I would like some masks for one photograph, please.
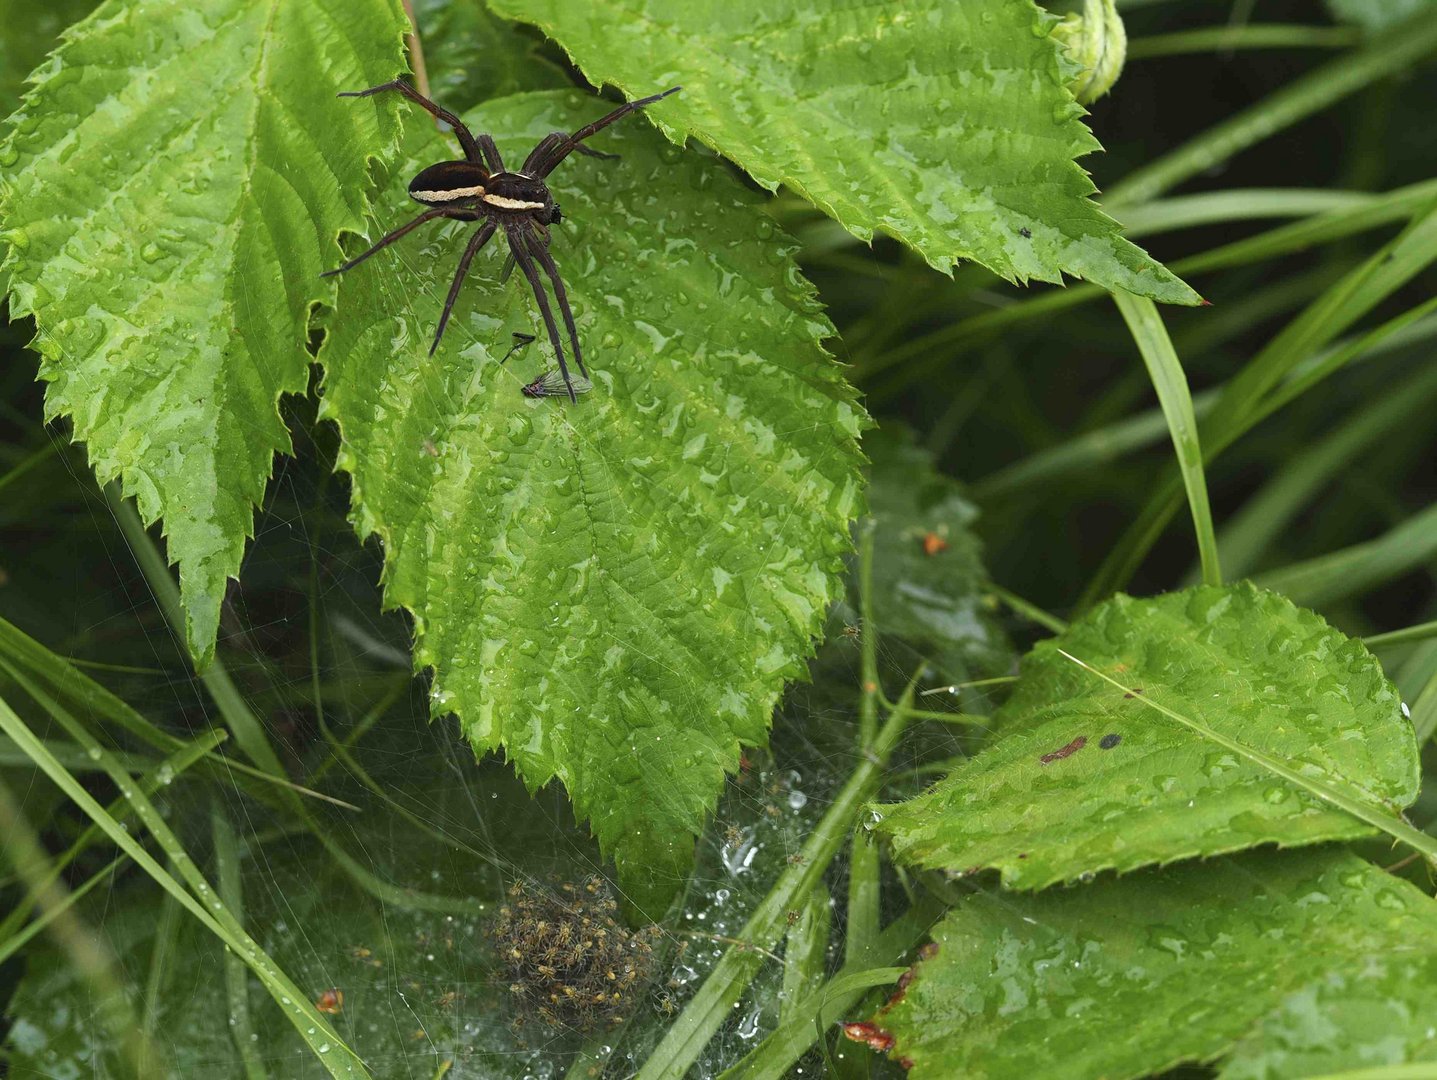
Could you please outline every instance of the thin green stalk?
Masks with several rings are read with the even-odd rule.
[[[1426,640],[1437,636],[1437,621],[1430,621],[1397,630],[1367,636],[1362,639],[1368,648],[1377,648]]]
[[[1185,375],[1161,318],[1152,300],[1117,291],[1114,298],[1144,359],[1167,420],[1187,494],[1194,525],[1205,584],[1219,585],[1222,581],[1217,544],[1208,497],[1196,419]]]
[[[1285,594],[1300,605],[1318,608],[1347,597],[1357,595],[1408,572],[1429,565],[1437,556],[1437,502],[1409,518],[1376,539],[1331,552],[1321,556],[1255,576],[1255,583]]]
[[[394,704],[409,688],[412,678],[407,672],[395,678],[393,684],[358,721],[354,723],[343,739],[334,736],[326,723],[321,730],[330,748],[329,752],[307,777],[308,783],[315,784],[337,763],[344,762],[348,768],[353,759],[347,752]]]
[[[48,871],[48,857],[8,786],[0,778],[0,846],[27,885],[48,920],[48,932],[95,995],[99,1020],[119,1048],[121,1063],[139,1080],[169,1074],[159,1050],[140,1026],[131,1005],[129,993],[119,973],[119,964],[106,939],[85,925],[68,900],[65,887]],[[4,722],[7,707],[0,699],[0,723]]]
[[[1437,297],[1390,320],[1348,346],[1340,348],[1300,378],[1281,384],[1339,335],[1437,259],[1437,206],[1432,206],[1388,244],[1345,277],[1294,320],[1225,386],[1201,431],[1205,459],[1208,463],[1246,432],[1289,401],[1381,341],[1437,309]],[[1111,550],[1079,601],[1081,611],[1121,587],[1130,577],[1180,505],[1177,478],[1171,478],[1159,486],[1128,531]]]
[[[126,860],[125,855],[120,855],[77,887],[73,888],[53,907],[42,912],[12,936],[0,932],[0,965],[17,954],[36,936],[47,928],[56,917],[67,911],[103,881],[113,883],[113,875]],[[32,889],[24,899],[28,909],[36,900]],[[46,876],[57,875],[56,864],[52,862]]]
[[[820,884],[807,900],[797,921],[787,932],[783,954],[783,975],[780,995],[779,1024],[794,1018],[801,1002],[823,982],[827,966],[827,948],[831,932],[831,902],[828,892]]]
[[[253,971],[330,1074],[336,1078],[369,1077],[369,1071],[300,990],[239,925],[202,876],[160,813],[84,728],[53,701],[41,701],[57,722],[103,761],[111,761],[110,778],[131,803],[142,825],[148,830],[194,892],[193,896],[118,822],[46,750],[41,742],[4,700],[0,698],[0,727],[28,752],[37,766],[94,822],[159,885],[220,940],[236,952]],[[33,687],[26,690],[34,697],[38,693]]]
[[[246,968],[239,957],[227,949],[224,956],[224,970],[230,1034],[234,1042],[247,1080],[267,1080],[268,1074],[258,1047],[251,1018]],[[211,820],[216,884],[221,900],[241,923],[244,919],[243,892],[238,846],[231,822],[216,798],[211,805]]]
[[[1328,243],[1398,221],[1409,219],[1437,197],[1437,180],[1427,180],[1374,197],[1369,203],[1347,210],[1332,211],[1174,262],[1170,269],[1184,277],[1259,262]],[[863,354],[856,363],[858,381],[869,382],[877,373],[920,356],[928,359],[908,365],[896,385],[899,389],[952,361],[952,346],[983,341],[1005,328],[1108,296],[1107,290],[1088,284],[1078,284],[1037,293],[1032,297],[968,317],[924,335],[913,337],[876,355]],[[1120,218],[1130,213],[1125,207],[1119,214]]]
[[[20,461],[0,477],[0,492],[10,485],[23,477],[33,469],[56,455],[58,450],[59,443],[51,441],[40,447]]]
[[[786,912],[800,908],[841,846],[862,807],[878,790],[888,757],[907,724],[916,678],[870,744],[870,754],[864,755],[801,849],[801,860],[788,866],[736,936],[739,943],[726,951],[637,1074],[636,1080],[680,1080],[730,1013],[763,963],[763,956],[753,949],[773,949],[787,926]]]
[[[1430,863],[1437,862],[1437,840],[1415,828],[1386,808],[1365,803],[1332,784],[1294,769],[1284,762],[1214,729],[1199,721],[1185,716],[1155,700],[1151,694],[1124,684],[1060,648],[1061,655],[1136,700],[1173,720],[1199,736],[1259,765],[1297,787],[1340,809],[1421,853]]]
[[[1143,202],[1230,159],[1235,154],[1320,111],[1360,89],[1419,60],[1437,48],[1437,10],[1426,8],[1360,49],[1344,55],[1300,77],[1263,100],[1205,132],[1173,152],[1132,173],[1107,193],[1106,206]]]
[[[1417,696],[1410,707],[1411,717],[1418,746],[1423,747],[1437,732],[1437,672],[1434,672]]]
[[[156,931],[150,956],[148,977],[146,981],[141,1018],[142,1030],[147,1038],[153,1038],[159,1026],[162,994],[176,958],[175,949],[180,927],[180,908],[171,896],[162,896]]]
[[[157,603],[184,650],[184,616],[179,590],[165,561],[152,541],[137,511],[122,495],[117,484],[111,483],[105,489],[107,500]],[[216,703],[238,746],[254,765],[271,776],[283,778],[286,773],[263,728],[251,714],[224,667],[213,662],[198,675]]]
[[[1327,436],[1302,450],[1241,507],[1218,534],[1219,548],[1227,574],[1234,579],[1249,575],[1264,551],[1312,501],[1318,492],[1362,453],[1407,426],[1414,416],[1425,412],[1437,391],[1437,367],[1430,367],[1397,384]]]
[[[53,652],[4,619],[0,619],[0,652],[44,682],[67,700],[82,706],[81,712],[101,717],[149,745],[167,751],[184,750],[190,744],[160,728],[66,659]],[[352,810],[359,810],[354,805],[291,782],[285,777],[263,772],[244,762],[209,753],[200,765],[207,775],[240,786],[260,801],[276,806],[274,788],[286,788],[294,793]]]
[[[400,887],[378,877],[341,847],[327,828],[323,828],[288,787],[281,790],[289,809],[305,822],[310,832],[356,884],[382,902],[415,909],[464,914],[482,914],[490,908],[487,902],[470,897],[451,897]],[[217,655],[199,675],[227,726],[251,760],[264,771],[278,778],[286,774],[261,725],[236,687],[221,659]],[[134,508],[110,485],[106,490],[114,512],[155,597],[176,635],[183,635],[184,622],[178,587]]]
[[[1273,218],[1303,218],[1318,215],[1347,212],[1372,206],[1382,197],[1369,192],[1344,191],[1316,188],[1276,188],[1272,189],[1233,189],[1170,197],[1123,208],[1120,213],[1125,235],[1134,238],[1211,224],[1228,224],[1239,221]]]
[[[224,731],[216,729],[202,734],[191,744],[184,744],[182,749],[158,765],[152,773],[140,778],[139,787],[146,795],[150,795],[180,776],[202,757],[224,741],[227,736]],[[98,825],[91,823],[52,864],[48,872],[56,879],[85,851],[101,837],[102,831]],[[10,956],[11,946],[7,943],[32,910],[34,898],[28,897],[18,902],[0,923],[0,943],[0,963]],[[110,817],[121,822],[132,812],[131,804],[122,795],[105,808]],[[32,760],[26,755],[27,764]]]
[[[850,862],[846,901],[844,956],[849,961],[867,950],[880,930],[880,900],[881,870],[878,846],[857,829],[850,838]],[[859,599],[861,619],[861,680],[859,710],[859,756],[868,754],[877,729],[878,699],[881,693],[877,667],[878,628],[874,619],[872,590],[874,550],[874,526],[870,520],[861,529],[859,544]],[[863,1080],[868,1076],[867,1060],[860,1063],[850,1062],[838,1069],[840,1080]]]
[[[831,1024],[848,1016],[868,989],[893,983],[908,969],[888,966],[911,953],[942,914],[944,906],[926,895],[884,929],[869,951],[856,962],[847,963],[834,977],[805,997],[769,1036],[719,1076],[718,1080],[782,1080],[793,1075],[790,1071],[800,1057],[817,1041],[823,1038]]]
[[[990,582],[987,587],[987,591],[991,592],[1003,603],[1019,615],[1055,634],[1063,633],[1067,628],[1066,622],[1002,587]]]
[[[1247,24],[1242,26],[1196,28],[1189,30],[1129,39],[1126,59],[1131,60],[1237,49],[1344,48],[1361,42],[1361,34],[1355,28],[1312,26],[1289,24]]]

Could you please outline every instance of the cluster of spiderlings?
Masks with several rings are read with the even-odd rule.
[[[571,1028],[586,1032],[621,1023],[627,1017],[631,1003],[650,972],[657,927],[634,932],[621,925],[614,916],[618,907],[601,879],[591,878],[582,885],[564,883],[554,890],[539,890],[516,882],[490,933],[518,1010],[516,1027],[532,1017],[553,1028]]]

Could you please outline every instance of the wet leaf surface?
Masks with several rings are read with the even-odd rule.
[[[870,459],[869,509],[874,524],[873,615],[881,633],[904,639],[921,652],[947,678],[956,682],[973,676],[1002,674],[1012,655],[985,592],[989,580],[982,562],[982,545],[971,528],[979,513],[954,480],[934,470],[931,456],[916,445],[912,431],[900,425],[887,425],[866,435],[863,446]]]
[[[112,1],[103,6],[52,56],[26,105],[10,119],[0,151],[0,211],[8,252],[0,269],[0,288],[9,288],[11,318],[34,315],[49,417],[69,416],[101,482],[118,478],[148,523],[163,519],[170,561],[179,564],[190,650],[201,661],[212,652],[227,578],[235,575],[276,453],[291,447],[277,400],[305,389],[309,377],[308,326],[311,306],[334,299],[335,286],[318,275],[337,254],[338,233],[361,226],[366,205],[366,159],[383,151],[397,133],[383,106],[337,100],[334,93],[385,81],[402,67],[402,12],[391,0],[328,0],[306,5],[228,0],[199,8],[177,0]]]
[[[845,0],[816,7],[804,0],[745,0],[719,5],[678,5],[658,0],[493,0],[491,7],[501,15],[537,24],[563,47],[592,82],[615,84],[634,99],[680,83],[685,89],[664,108],[659,121],[674,138],[694,137],[737,163],[768,190],[786,183],[865,241],[880,231],[900,238],[939,270],[949,271],[958,259],[973,259],[1011,281],[1060,281],[1065,273],[1172,303],[1198,304],[1198,295],[1121,235],[1117,226],[1089,199],[1095,188],[1075,159],[1099,149],[1065,83],[1067,69],[1050,34],[1055,21],[1027,1],[991,0],[956,5],[945,0]]]
[[[1139,700],[1142,695],[1394,815],[1417,797],[1418,769],[1415,741],[1396,692],[1366,648],[1280,596],[1245,585],[1200,587],[1149,599],[1115,598],[1025,656],[1014,692],[996,714],[997,741],[929,791],[905,804],[883,807],[879,830],[891,838],[897,859],[954,872],[999,869],[1006,886],[1035,889],[1109,869],[1123,870],[1270,843],[1291,846],[1370,835],[1371,827],[1170,719]],[[1060,654],[1060,649],[1120,681],[1130,692],[1114,687]]]
[[[502,238],[477,259],[439,352],[427,352],[453,269],[473,227],[432,227],[345,276],[325,362],[323,415],[338,422],[344,440],[338,465],[353,477],[355,524],[384,542],[386,601],[415,615],[417,666],[434,671],[433,712],[456,715],[477,752],[502,748],[532,789],[558,778],[618,866],[626,889],[659,912],[690,866],[693,843],[742,747],[764,743],[772,707],[786,679],[797,676],[837,588],[850,518],[861,508],[857,436],[865,417],[820,342],[833,331],[791,258],[793,247],[740,184],[704,154],[679,152],[637,118],[594,141],[620,161],[571,157],[551,180],[565,218],[554,230],[553,252],[571,298],[595,389],[578,402],[524,397],[520,388],[553,363],[530,289],[519,274],[501,285]],[[468,118],[516,160],[549,130],[572,129],[604,112],[604,104],[579,93],[550,93],[494,101]],[[416,121],[403,177],[455,152],[427,125]],[[382,230],[413,215],[398,183],[390,184]],[[515,332],[538,334],[541,340],[501,365]]]
[[[1015,1080],[1051,1073],[1056,1054],[1064,1075],[1121,1079],[1162,1072],[1180,1063],[1223,1060],[1220,1076],[1277,1080],[1437,1058],[1428,1004],[1437,964],[1437,904],[1415,887],[1348,853],[1257,852],[1030,895],[979,892],[960,902],[934,930],[935,954],[921,962],[901,1001],[872,1019],[897,1038],[891,1057],[911,1062],[913,1080],[958,1076]]]

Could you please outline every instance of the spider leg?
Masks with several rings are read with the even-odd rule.
[[[587,379],[588,373],[583,361],[575,323],[565,289],[553,259],[548,250],[545,241],[531,231],[526,236],[529,251],[538,261],[551,281],[555,296],[566,326],[575,361],[582,375]]]
[[[515,353],[525,348],[536,340],[535,335],[517,331],[512,334],[514,342],[509,351],[498,362],[502,365]]]
[[[528,280],[535,296],[571,400],[576,405],[577,397],[565,359],[558,330],[549,301],[536,268],[526,248],[526,227],[521,221],[505,226],[512,253],[516,263]]]
[[[504,163],[492,135],[481,133],[477,138],[477,142],[491,173],[496,173],[505,171]]]
[[[581,154],[587,156],[603,160],[618,160],[623,156],[616,153],[603,152],[585,145],[579,144],[574,149]]]
[[[497,225],[491,220],[487,220],[471,238],[462,255],[448,294],[429,352],[430,357],[436,352],[464,280],[472,260],[494,234]]]
[[[338,97],[366,97],[387,91],[395,91],[425,109],[438,119],[447,124],[453,129],[464,151],[467,160],[477,163],[481,161],[479,146],[469,130],[456,115],[424,96],[403,80],[395,80],[359,91],[338,93]],[[491,169],[496,162],[490,160]],[[497,148],[493,154],[497,159]]]
[[[541,178],[547,176],[569,153],[578,148],[581,142],[626,116],[679,91],[682,87],[674,87],[663,92],[622,105],[605,116],[579,129],[552,147],[541,160],[533,161],[535,169],[531,174]],[[535,159],[538,147],[530,158]],[[526,167],[525,172],[532,171]]]
[[[530,153],[520,171],[533,176],[532,169],[542,164],[547,156],[570,138],[568,132],[556,131],[545,136]],[[572,148],[583,154],[600,159],[617,160],[621,155],[602,152],[581,144]]]
[[[336,268],[322,273],[321,277],[333,276],[351,269],[409,233],[420,225],[436,218],[444,217],[462,220],[476,220],[478,216],[477,212],[451,207],[439,207],[424,212],[416,218],[394,230],[382,238],[366,251]]]

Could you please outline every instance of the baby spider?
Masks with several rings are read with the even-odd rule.
[[[473,135],[457,117],[398,79],[362,91],[341,93],[340,97],[365,97],[392,90],[415,102],[453,129],[466,156],[464,161],[443,161],[425,168],[409,184],[410,197],[432,208],[383,237],[368,250],[324,276],[346,272],[427,221],[440,218],[482,223],[462,253],[429,351],[434,355],[472,260],[499,228],[504,229],[513,261],[524,274],[533,290],[558,362],[560,376],[571,401],[577,403],[577,394],[590,388],[566,291],[550,254],[548,226],[561,221],[561,212],[544,179],[573,151],[604,158],[614,157],[581,145],[584,140],[627,115],[680,90],[680,86],[626,104],[570,134],[554,131],[540,140],[518,171],[507,171],[491,134]],[[581,377],[578,381],[570,375],[551,308],[535,262],[548,274]],[[523,388],[527,396],[550,396],[551,390],[539,379]]]

